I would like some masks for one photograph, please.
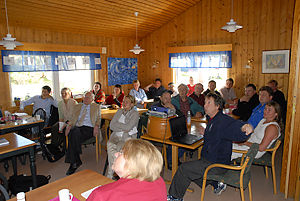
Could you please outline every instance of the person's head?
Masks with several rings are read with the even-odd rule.
[[[275,80],[271,80],[267,83],[268,85],[273,91],[274,93],[276,91],[278,86],[278,82]]]
[[[123,108],[128,111],[132,109],[136,104],[136,101],[134,97],[130,95],[126,95],[124,98],[123,103]]]
[[[155,88],[159,88],[162,84],[162,80],[160,78],[156,78],[155,81],[154,86]]]
[[[219,111],[223,110],[225,102],[224,99],[220,96],[214,93],[208,93],[205,98],[205,106],[204,104],[205,113],[212,117]]]
[[[273,95],[273,91],[270,87],[266,86],[264,86],[260,88],[259,91],[259,101],[261,104],[265,104],[272,100]]]
[[[140,83],[139,80],[134,80],[133,83],[133,88],[138,91],[139,87],[140,87]]]
[[[232,78],[228,78],[226,81],[226,88],[230,89],[231,88],[232,88],[234,82]]]
[[[66,100],[71,98],[71,90],[69,88],[65,87],[61,89],[61,96],[63,100]]]
[[[189,90],[188,86],[184,84],[180,84],[178,87],[178,91],[179,95],[181,98],[185,98],[187,95]]]
[[[114,94],[117,95],[118,95],[122,92],[122,88],[121,85],[117,84],[115,85],[113,91],[114,89]]]
[[[47,86],[43,86],[42,89],[42,97],[44,98],[49,97],[51,92],[51,88],[50,87],[46,85]]]
[[[216,87],[216,82],[214,80],[210,80],[208,84],[208,87],[210,91],[214,91]]]
[[[91,92],[86,92],[84,95],[83,102],[85,105],[89,105],[93,102],[94,98],[94,94]]]
[[[94,92],[97,93],[101,88],[101,83],[99,82],[95,82],[93,88]]]
[[[280,105],[276,102],[271,100],[271,101],[266,104],[264,111],[264,118],[271,121],[275,121],[279,123],[281,120],[281,112]]]
[[[194,81],[192,76],[190,76],[189,80],[189,84],[192,85],[194,85]]]
[[[169,83],[168,84],[168,90],[173,91],[174,91],[174,84],[175,83],[171,82]]]
[[[139,139],[131,139],[126,141],[121,151],[116,154],[116,159],[112,167],[115,172],[121,177],[126,177],[130,179],[137,179],[141,181],[145,181],[152,182],[160,178],[160,174],[162,170],[163,163],[163,159],[161,154],[155,146],[150,142]]]
[[[160,98],[162,104],[172,103],[171,102],[171,95],[168,91],[164,91]]]
[[[256,86],[253,84],[248,84],[247,86],[246,84],[245,91],[245,96],[250,97],[252,97],[256,92]]]
[[[203,90],[203,85],[201,83],[197,83],[195,86],[195,90],[194,91],[196,95],[200,95],[202,93],[204,89]]]

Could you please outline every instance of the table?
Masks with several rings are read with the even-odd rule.
[[[142,135],[141,138],[146,140],[153,141],[170,145],[172,146],[172,179],[175,174],[177,170],[178,166],[178,147],[180,147],[190,149],[196,149],[203,145],[203,139],[200,140],[191,145],[189,145],[173,142],[171,140],[167,139],[165,140],[157,138],[152,138],[154,137],[149,136],[149,134],[145,134],[147,135]],[[204,123],[192,121],[191,130],[192,131],[199,129],[200,125],[201,126],[205,127],[207,125]],[[199,154],[198,157],[199,159]]]
[[[0,126],[0,135],[2,135],[8,133],[14,132],[38,126],[43,126],[44,122],[43,120],[33,121],[35,122],[30,122],[23,120],[19,120],[17,121],[12,122],[7,122],[7,123],[3,125],[2,123]]]
[[[11,133],[7,134],[1,135],[1,138],[4,138],[9,141],[9,145],[1,146],[0,147],[0,160],[10,157],[13,157],[13,164],[14,174],[17,175],[17,165],[15,156],[19,155],[20,154],[29,153],[30,165],[31,172],[33,180],[33,188],[37,188],[36,174],[35,155],[34,150],[36,143],[26,138],[21,136],[14,133]]]
[[[84,170],[79,172],[78,172],[71,175],[50,183],[48,184],[26,193],[26,200],[31,201],[29,200],[47,201],[54,198],[58,196],[58,191],[65,188],[69,189],[72,194],[77,198],[82,201],[86,200],[80,194],[84,192],[97,186],[106,184],[110,183],[114,181],[94,171],[90,170]],[[16,201],[16,197],[12,199],[9,200],[12,201]]]

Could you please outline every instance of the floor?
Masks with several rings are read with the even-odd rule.
[[[277,201],[284,200],[284,194],[280,192],[276,195],[273,195],[272,178],[266,179],[265,176],[263,167],[252,166],[252,187],[253,201],[258,201],[262,200],[267,201]],[[68,168],[68,164],[64,163],[64,158],[54,163],[50,163],[42,158],[41,153],[37,153],[36,157],[37,173],[43,175],[51,175],[51,182],[66,176],[65,174]],[[86,169],[90,169],[102,173],[106,156],[106,152],[102,151],[100,162],[97,164],[95,157],[95,146],[89,145],[85,148],[83,148],[83,153],[81,157],[84,164],[78,169],[78,171]],[[221,194],[220,196],[216,196],[212,191],[211,187],[207,187],[205,193],[204,201],[215,201],[219,200],[226,201],[230,201],[234,200],[241,201],[240,192],[231,187],[227,187],[226,191]],[[194,192],[187,192],[183,200],[188,201],[200,200],[201,192],[201,188],[196,185],[193,182],[190,187],[190,188],[194,189]],[[280,180],[281,157],[277,157],[278,159],[276,167],[277,191],[279,191]],[[27,165],[24,166],[18,163],[18,173],[24,173],[30,176],[30,171],[27,158]],[[3,165],[3,163],[0,163],[0,172],[4,174],[7,178],[12,174],[12,170],[11,165],[8,172],[5,172]],[[162,175],[165,180],[171,180],[171,170],[164,170]],[[249,200],[248,191],[246,188],[245,200]],[[280,148],[278,156],[280,156],[282,152]],[[291,201],[294,200],[290,198],[286,201]],[[270,169],[268,174],[271,175]],[[170,187],[166,184],[167,189]]]

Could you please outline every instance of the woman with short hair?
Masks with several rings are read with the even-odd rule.
[[[133,89],[131,89],[129,94],[134,97],[137,103],[137,107],[140,108],[144,108],[144,103],[147,99],[147,96],[144,90],[140,88],[140,84],[139,80],[134,80],[133,83]]]
[[[110,129],[113,131],[107,143],[107,150],[109,165],[108,170],[107,177],[112,178],[113,174],[112,165],[116,157],[115,158],[115,153],[119,151],[120,151],[124,144],[127,140],[133,138],[137,138],[137,129],[139,118],[139,114],[135,109],[134,107],[136,103],[134,97],[130,95],[126,95],[124,99],[123,104],[123,108],[118,110],[111,121],[110,125]]]
[[[124,145],[123,149],[116,153],[116,159],[113,165],[113,168],[120,178],[118,181],[101,186],[94,190],[88,198],[87,201],[100,201],[98,200],[113,201],[117,200],[120,201],[141,201],[139,200],[148,201],[163,201],[167,200],[166,186],[160,175],[162,170],[163,162],[162,156],[155,146],[149,142],[139,139],[129,139]]]

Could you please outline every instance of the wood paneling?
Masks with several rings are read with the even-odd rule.
[[[148,35],[142,39],[141,45],[146,51],[140,55],[140,64],[143,68],[139,73],[139,78],[144,86],[152,82],[157,77],[162,78],[164,86],[171,81],[173,76],[172,69],[168,68],[168,54],[166,50],[169,47],[190,46],[224,44],[232,44],[232,58],[233,68],[229,70],[229,76],[235,80],[235,86],[238,96],[242,95],[246,84],[251,82],[256,84],[258,88],[266,84],[271,79],[275,79],[279,81],[279,88],[287,96],[289,74],[261,74],[262,51],[267,50],[291,49],[291,37],[294,0],[250,0],[234,1],[234,11],[233,18],[238,24],[243,25],[243,29],[238,30],[234,33],[230,33],[220,29],[230,20],[230,10],[231,0],[203,0],[189,9],[159,29]],[[253,68],[249,69],[244,68],[248,59],[254,57]],[[161,64],[156,68],[152,68],[152,64],[154,60],[159,60]]]
[[[282,162],[282,173],[281,177],[280,190],[289,196],[293,196],[295,194],[296,182],[300,179],[297,173],[300,168],[300,131],[300,123],[299,125],[300,117],[300,78],[300,71],[299,73],[300,67],[300,0],[296,0],[295,7],[294,16],[293,31],[292,40],[291,55],[290,70],[289,89],[288,91],[289,95],[288,99],[286,132],[285,135],[284,146],[284,150]]]
[[[34,29],[19,27],[11,27],[11,32],[18,41],[22,41],[25,45],[16,49],[31,50],[57,51],[94,52],[99,52],[100,54],[101,47],[107,47],[107,54],[101,54],[102,69],[95,72],[95,81],[100,81],[106,94],[111,94],[114,86],[107,86],[107,58],[110,57],[129,57],[134,58],[136,56],[128,51],[135,45],[135,40],[131,38],[121,37],[106,37],[95,35],[81,34],[77,34],[65,32],[55,32],[46,30]],[[4,73],[1,68],[0,77],[1,82],[0,93],[1,93],[0,100],[0,105],[5,109],[11,107],[11,99],[8,73]],[[122,86],[125,93],[127,93],[132,88],[131,84]],[[3,36],[6,34],[6,26],[0,26],[0,35]]]

